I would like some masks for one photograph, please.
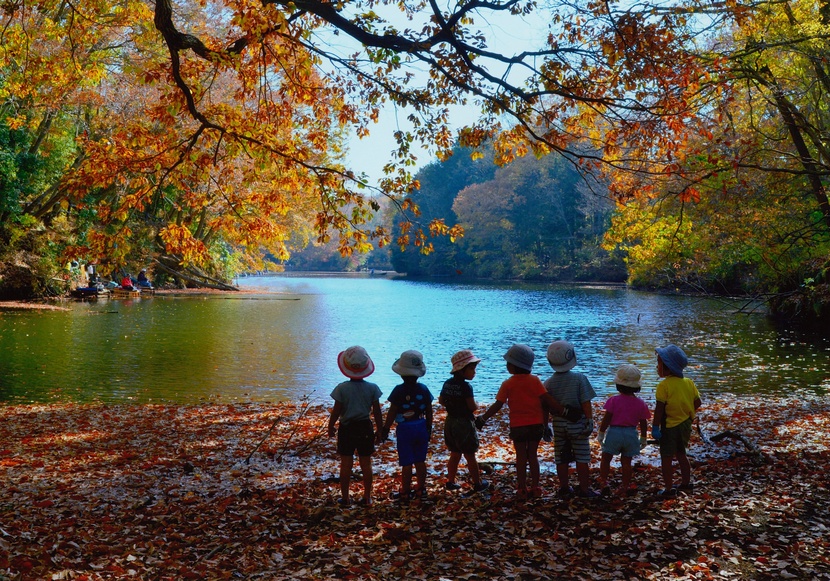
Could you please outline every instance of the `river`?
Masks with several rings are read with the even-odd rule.
[[[659,295],[619,288],[557,286],[548,284],[425,282],[379,276],[284,276],[240,278],[241,293],[204,296],[157,296],[150,298],[67,303],[68,311],[0,311],[0,403],[82,402],[127,403],[181,403],[297,400],[304,397],[328,403],[330,390],[343,378],[335,364],[338,352],[356,343],[366,348],[378,368],[371,377],[387,395],[399,380],[390,367],[403,350],[418,349],[423,353],[428,370],[423,380],[436,396],[449,373],[451,354],[468,347],[483,359],[473,383],[479,403],[489,403],[507,375],[502,355],[514,341],[529,344],[537,354],[533,372],[545,379],[552,373],[544,354],[549,342],[563,337],[575,343],[579,370],[587,375],[602,399],[614,392],[613,373],[621,363],[633,363],[641,367],[645,397],[658,381],[654,348],[672,342],[684,348],[691,362],[687,372],[703,393],[765,394],[826,393],[830,385],[830,339],[775,328],[762,314],[739,313],[742,301]]]

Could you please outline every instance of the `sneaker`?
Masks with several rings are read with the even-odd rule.
[[[516,494],[516,498],[519,500],[523,500],[527,499],[528,493],[528,492],[526,488],[521,488],[517,490]]]
[[[485,480],[481,480],[481,482],[473,487],[473,491],[477,493],[477,492],[481,492],[488,489],[490,485],[489,481]]]
[[[560,488],[557,494],[559,498],[565,499],[569,498],[573,495],[575,491],[574,491],[573,487],[569,487],[565,488]]]
[[[591,489],[586,490],[588,491],[584,491],[580,490],[578,494],[579,498],[596,498],[600,496],[600,493],[595,491]]]
[[[455,491],[461,489],[461,485],[458,484],[454,482],[447,482],[445,485],[445,490],[450,491]]]
[[[656,496],[663,498],[676,498],[678,494],[677,489],[673,488],[669,489],[665,489],[658,492]]]
[[[679,491],[690,492],[694,490],[694,484],[692,483],[688,483],[690,484],[681,485],[676,488]]]

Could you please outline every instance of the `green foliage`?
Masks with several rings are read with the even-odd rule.
[[[393,263],[397,270],[413,275],[458,275],[502,279],[520,278],[525,279],[575,280],[587,275],[592,280],[624,280],[620,256],[613,257],[600,247],[597,234],[604,231],[611,209],[609,202],[589,192],[574,167],[559,156],[522,157],[499,169],[492,161],[474,160],[457,152],[448,164],[431,164],[415,177],[421,182],[421,189],[411,195],[422,211],[421,220],[429,220],[433,209],[445,212],[439,216],[452,215],[464,229],[464,236],[454,243],[436,242],[433,252],[425,255],[412,248],[393,250]]]

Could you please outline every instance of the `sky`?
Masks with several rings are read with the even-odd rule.
[[[390,152],[397,147],[392,133],[399,129],[406,130],[411,127],[406,118],[409,112],[388,105],[381,113],[377,124],[369,127],[370,135],[362,139],[354,137],[350,141],[347,164],[355,173],[365,172],[369,175],[371,182],[375,182],[383,176],[382,168],[392,157]],[[546,22],[540,21],[539,14],[531,14],[531,20],[512,16],[509,22],[505,21],[487,22],[480,18],[476,22],[478,27],[485,32],[488,39],[488,46],[503,53],[518,53],[525,50],[539,49],[543,45],[549,31]],[[475,121],[480,109],[474,104],[451,108],[451,123],[454,131]],[[336,42],[331,42],[335,37],[329,37],[329,46],[339,47],[344,53],[354,52],[356,44],[349,45],[343,34],[336,36]],[[415,152],[418,158],[418,169],[436,160],[431,153],[423,149]],[[398,13],[393,13],[394,23],[400,29],[418,27],[412,23],[404,21]],[[426,75],[426,71],[421,71],[420,75]]]

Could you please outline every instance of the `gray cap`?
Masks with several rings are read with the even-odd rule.
[[[547,358],[552,368],[557,372],[566,372],[573,368],[577,362],[574,347],[570,342],[563,340],[551,342],[547,350]]]
[[[535,357],[533,350],[528,346],[524,344],[513,344],[508,350],[503,357],[508,362],[522,369],[529,371],[531,370]]]

